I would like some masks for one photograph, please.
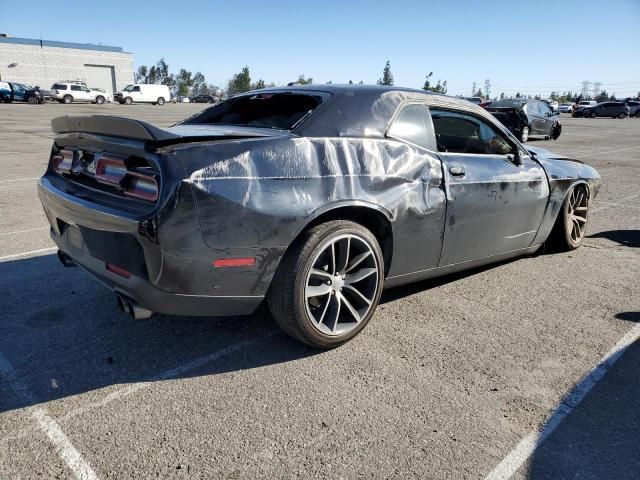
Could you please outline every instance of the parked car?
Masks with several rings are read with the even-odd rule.
[[[215,103],[216,101],[215,97],[211,95],[200,95],[193,97],[190,102],[197,103]]]
[[[290,335],[317,348],[331,348],[350,340],[369,323],[383,289],[530,254],[546,243],[565,249],[576,249],[583,242],[590,203],[598,191],[599,175],[592,167],[540,148],[525,147],[490,113],[465,101],[423,91],[390,87],[321,85],[272,88],[239,95],[206,109],[172,128],[159,128],[135,119],[112,117],[60,117],[51,122],[55,137],[47,170],[37,187],[62,263],[68,266],[78,265],[115,291],[120,307],[136,318],[148,317],[154,312],[203,316],[251,314],[265,299],[277,323]]]
[[[575,105],[572,103],[561,103],[558,107],[558,111],[562,113],[572,113],[574,109]]]
[[[125,104],[129,105],[133,103],[150,103],[154,105],[164,105],[171,97],[168,85],[146,84],[132,84],[126,86],[121,92],[117,92],[114,96],[115,100],[121,104]]]
[[[3,101],[7,103],[14,102],[25,102],[31,104],[40,104],[44,103],[44,97],[38,88],[26,84],[14,82],[3,82],[5,85],[2,89],[3,93],[2,94]],[[9,88],[10,92],[7,92],[7,84]]]
[[[178,96],[177,101],[179,103],[190,103],[191,101],[190,97],[186,96]]]
[[[560,136],[562,128],[559,114],[553,112],[544,101],[532,99],[519,99],[504,99],[493,102],[487,109],[491,113],[517,136],[522,143],[527,142],[531,135],[543,136],[547,139],[551,138],[556,139]]]
[[[549,99],[543,99],[541,101],[547,104],[551,110],[555,112],[557,110],[558,110],[559,105],[557,101]]]
[[[640,118],[640,100],[630,100],[626,102],[626,104],[629,108],[629,116],[632,117]]]
[[[462,97],[466,100],[470,102],[478,105],[484,102],[484,99],[481,97]]]
[[[597,104],[597,102],[592,100],[585,100],[578,102],[572,113],[572,117],[580,117],[580,118],[584,116],[584,109],[593,106]]]
[[[11,101],[12,95],[12,91],[11,87],[9,83],[4,81],[0,81],[0,102],[8,103]]]
[[[622,119],[630,115],[630,108],[623,102],[609,101],[607,102],[602,102],[584,109],[582,114],[585,118],[608,117]]]
[[[479,106],[486,109],[487,108],[494,102],[490,101],[485,101],[487,102],[483,102],[477,105],[479,105]]]
[[[106,92],[89,88],[84,84],[77,82],[59,82],[53,84],[51,88],[51,98],[61,103],[70,104],[76,102],[86,102],[99,104],[103,104],[111,98]]]

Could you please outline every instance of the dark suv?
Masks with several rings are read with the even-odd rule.
[[[549,106],[543,101],[532,99],[501,99],[490,104],[486,109],[490,112],[523,142],[527,141],[531,135],[538,135],[543,136],[547,139],[551,138],[556,139],[560,136],[561,130],[560,118],[559,113],[553,112]]]
[[[215,97],[211,95],[202,94],[195,97],[191,99],[192,104],[193,103],[215,103],[216,101]]]
[[[599,103],[591,107],[584,109],[583,114],[585,118],[607,117],[618,118],[622,119],[630,115],[630,109],[624,102],[608,101],[606,102]]]

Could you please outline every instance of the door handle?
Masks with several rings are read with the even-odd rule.
[[[449,169],[450,174],[454,176],[461,176],[465,175],[465,171],[463,167],[458,165],[454,166],[451,166]]]

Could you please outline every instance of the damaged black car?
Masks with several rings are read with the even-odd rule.
[[[559,112],[553,112],[547,103],[539,100],[531,99],[502,99],[492,103],[486,108],[512,132],[516,135],[521,142],[526,143],[531,136],[541,136],[547,139],[551,138],[555,140],[560,136],[562,127],[560,123],[560,117]]]
[[[470,102],[423,91],[381,86],[312,85],[277,88],[243,94],[211,107],[171,128],[158,128],[142,121],[109,116],[63,117],[52,120],[55,137],[46,172],[39,182],[38,193],[63,265],[80,267],[114,291],[119,307],[135,318],[148,318],[153,312],[177,315],[221,316],[251,314],[265,301],[277,323],[290,335],[317,348],[330,348],[345,343],[359,333],[371,319],[384,289],[533,253],[549,242],[562,249],[577,249],[583,241],[590,203],[598,191],[599,174],[588,165],[538,148],[527,148],[492,115]]]

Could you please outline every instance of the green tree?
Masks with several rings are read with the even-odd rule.
[[[436,85],[431,85],[431,78],[434,72],[430,72],[426,77],[425,82],[423,86],[423,90],[432,92],[436,93],[447,94],[447,83],[446,79],[442,84],[439,78]]]
[[[348,83],[351,85],[353,84],[353,81],[351,80],[350,79]]]
[[[149,69],[148,74],[146,78],[146,83],[152,84],[156,84],[157,76],[156,67],[152,65]]]
[[[609,97],[608,100],[613,101],[617,100],[615,93],[614,91]]]
[[[250,74],[248,66],[245,66],[240,73],[234,74],[232,78],[228,84],[228,95],[230,96],[249,91],[252,87]]]
[[[609,95],[606,90],[602,90],[595,99],[597,102],[601,102],[609,100]]]
[[[500,97],[500,99],[504,99],[505,97],[505,96],[504,92],[501,92]]]
[[[143,65],[139,66],[137,71],[135,75],[135,79],[136,83],[147,83],[147,81],[148,69],[146,65]]]
[[[191,72],[184,69],[180,69],[178,73],[175,77],[175,85],[178,95],[183,96],[188,96],[190,89],[194,83],[194,79]]]
[[[480,97],[482,98],[484,97],[484,93],[483,93],[481,88],[478,88],[476,92],[472,95],[476,97]]]
[[[364,84],[362,80],[360,80],[359,83],[359,85],[363,85]]]
[[[168,80],[170,76],[168,65],[162,57],[157,63],[155,67],[155,71],[156,77],[155,81],[152,83],[157,83],[165,85],[168,85]]]
[[[394,79],[390,66],[390,61],[387,61],[383,70],[383,74],[382,78],[378,79],[377,84],[380,85],[384,85],[393,86],[394,84]]]
[[[196,72],[193,77],[192,82],[192,94],[197,96],[198,95],[203,95],[210,94],[204,75],[200,72]]]
[[[521,98],[521,94],[518,92],[517,91],[515,98]]]
[[[306,79],[304,74],[300,74],[298,78],[295,83],[302,85],[308,85],[313,84],[313,78],[311,77],[307,78]]]
[[[263,89],[266,87],[265,83],[263,79],[259,79],[252,87],[253,90]]]

